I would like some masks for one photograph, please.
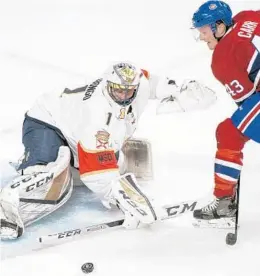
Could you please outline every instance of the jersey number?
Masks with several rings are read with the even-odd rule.
[[[244,91],[244,87],[240,84],[238,80],[235,80],[231,81],[229,85],[227,84],[225,84],[226,91],[232,96],[236,96],[235,95],[243,92]]]

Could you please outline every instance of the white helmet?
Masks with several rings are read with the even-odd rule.
[[[141,78],[143,75],[142,70],[138,68],[131,63],[125,62],[120,62],[110,66],[105,72],[103,78],[104,85],[103,90],[104,93],[117,104],[121,106],[127,106],[131,104],[135,98],[139,87]]]

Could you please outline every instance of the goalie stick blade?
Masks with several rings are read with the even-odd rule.
[[[235,227],[235,217],[231,217],[233,218],[225,218],[210,220],[196,220],[192,223],[195,228],[209,228],[226,229],[234,229]]]
[[[50,235],[40,237],[39,240],[40,243],[43,243],[49,240],[57,240],[57,241],[73,237],[80,235],[85,234],[89,232],[93,232],[106,229],[109,228],[120,226],[123,224],[124,220],[125,219],[122,219],[114,221],[98,224],[82,228],[73,229],[62,232],[52,234],[48,234]]]
[[[62,232],[50,234],[45,236],[39,237],[38,240],[41,244],[48,244],[48,245],[70,240],[76,237],[84,235],[91,232],[95,232],[115,227],[119,227],[123,225],[124,219],[119,219],[121,220],[117,220],[94,225],[80,228],[73,229]],[[164,211],[165,215],[161,217],[159,221],[161,221],[176,217],[188,212],[193,212],[197,204],[197,201],[186,201],[188,202],[183,202],[178,204],[172,205],[166,205],[162,207]]]

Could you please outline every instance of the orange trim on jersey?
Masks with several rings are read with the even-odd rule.
[[[150,74],[147,70],[141,69],[142,72],[147,79],[151,78],[150,77]]]
[[[104,149],[93,149],[93,150],[85,148],[83,144],[82,146],[82,143],[79,141],[78,145],[79,143],[80,145],[83,150],[84,151],[90,153],[97,153],[105,151],[104,150]],[[105,149],[107,151],[113,151],[113,149],[112,148],[109,148]]]
[[[83,147],[81,143],[79,141],[78,146],[79,170],[80,174],[81,175],[97,173],[109,171],[118,169],[117,160],[115,155],[114,150],[110,149],[100,150],[87,150]]]

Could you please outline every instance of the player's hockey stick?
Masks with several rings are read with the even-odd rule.
[[[82,235],[86,234],[90,232],[94,232],[106,229],[115,227],[122,226],[124,219],[120,219],[118,220],[112,221],[85,227],[72,229],[62,232],[51,234],[44,236],[39,237],[39,242],[43,244],[50,244],[71,239],[73,237]],[[177,204],[173,205],[169,205],[163,206],[166,212],[166,216],[160,219],[160,220],[164,220],[176,217],[185,213],[190,212],[194,210],[197,204],[197,201],[186,201],[188,202],[184,202]]]
[[[226,236],[226,244],[230,245],[234,245],[236,243],[238,235],[238,227],[239,211],[239,207],[240,189],[240,177],[239,177],[237,185],[236,198],[237,207],[235,219],[235,229],[234,233],[229,232]]]

